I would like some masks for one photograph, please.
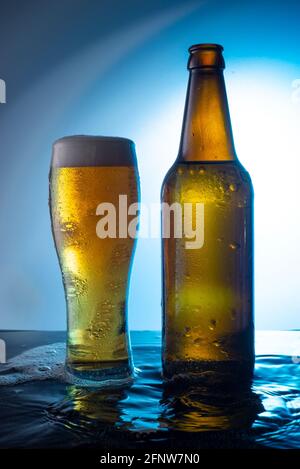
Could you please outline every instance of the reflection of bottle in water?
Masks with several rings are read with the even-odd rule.
[[[172,430],[178,430],[184,432],[205,432],[231,430],[246,429],[250,429],[258,414],[265,411],[258,395],[251,391],[250,387],[247,389],[232,388],[228,391],[226,387],[222,390],[216,388],[193,385],[182,387],[177,383],[165,387],[161,403],[162,411],[160,419],[160,427]]]

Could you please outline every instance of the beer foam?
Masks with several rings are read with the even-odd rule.
[[[127,138],[99,136],[73,135],[61,138],[54,142],[52,156],[52,167],[73,167],[106,166],[136,166],[135,146],[133,141]]]
[[[67,375],[64,364],[66,349],[65,343],[55,343],[50,345],[40,346],[26,351],[21,354],[14,357],[4,364],[0,365],[0,386],[15,385],[38,380],[38,381],[50,379],[66,382],[67,380]]]
[[[4,364],[0,364],[0,386],[13,386],[30,382],[35,381],[54,380],[66,384],[76,385],[82,387],[109,388],[116,388],[121,387],[132,382],[132,377],[128,376],[120,379],[108,379],[101,381],[95,381],[76,376],[70,373],[65,367],[66,343],[55,343],[48,345],[40,346],[26,351],[21,354],[14,357]]]

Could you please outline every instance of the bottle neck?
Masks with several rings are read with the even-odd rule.
[[[190,74],[184,116],[180,147],[177,161],[231,161],[237,159],[235,152],[225,85],[222,68],[192,68]]]

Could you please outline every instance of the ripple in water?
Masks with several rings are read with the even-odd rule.
[[[291,356],[257,356],[253,390],[240,394],[208,393],[203,389],[174,390],[166,389],[161,380],[160,350],[160,335],[153,333],[139,333],[133,340],[134,361],[138,371],[132,385],[119,389],[87,389],[72,385],[64,368],[65,345],[60,343],[34,348],[14,358],[0,368],[0,392],[4,394],[5,405],[0,410],[2,425],[0,437],[0,447],[19,446],[24,447],[83,446],[113,448],[137,447],[145,442],[172,448],[178,446],[178,433],[183,447],[257,447],[298,448],[300,440],[300,383],[299,364],[292,361]],[[244,431],[235,431],[242,424]],[[229,429],[220,433],[221,428]]]

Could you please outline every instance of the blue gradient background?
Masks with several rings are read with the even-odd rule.
[[[255,187],[256,269],[256,326],[261,329],[280,329],[299,328],[300,286],[299,152],[300,93],[294,80],[300,79],[300,3],[289,1],[179,1],[156,0],[146,1],[96,0],[0,1],[0,75],[7,83],[7,103],[0,106],[0,212],[1,218],[0,329],[65,329],[65,306],[60,273],[51,235],[48,208],[48,173],[52,141],[64,135],[82,133],[127,136],[136,141],[143,202],[157,202],[163,176],[176,157],[188,76],[186,69],[188,45],[199,42],[223,43],[227,67],[225,75],[237,152],[241,161],[250,172]],[[141,239],[138,243],[132,275],[129,304],[130,327],[134,329],[159,329],[161,324],[160,243],[158,239]]]

